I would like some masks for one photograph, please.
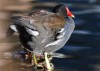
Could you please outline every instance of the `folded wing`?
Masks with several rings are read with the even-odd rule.
[[[70,17],[69,16],[66,20],[66,23],[64,27],[60,33],[57,37],[57,40],[46,45],[45,47],[45,51],[48,52],[54,52],[58,50],[64,46],[69,39],[71,35],[74,30],[75,26],[75,24],[72,18]]]

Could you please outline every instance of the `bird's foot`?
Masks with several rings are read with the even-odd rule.
[[[42,56],[39,55],[39,56],[36,56],[36,59],[37,59],[37,64],[36,64],[33,62],[34,65],[33,64],[35,71],[40,70],[44,71],[44,63],[45,63],[45,60],[43,54]],[[34,61],[34,60],[33,60]]]
[[[47,67],[47,65],[43,68],[47,71],[54,71],[54,66],[51,62],[50,64],[50,67]]]
[[[39,65],[34,65],[34,70],[36,71],[40,70],[44,70],[44,69],[43,65],[37,64]]]
[[[34,70],[37,71],[39,70],[44,71],[54,71],[54,66],[51,62],[50,64],[51,68],[49,70],[46,65],[47,64],[43,65],[45,64],[42,65],[38,64],[39,65],[34,65]]]
[[[48,54],[40,55],[36,56],[38,55],[35,56],[34,54],[32,60],[33,58],[32,63],[32,64],[34,68],[35,71],[39,70],[46,71],[53,71],[54,70],[54,66],[51,62],[52,58],[52,55],[47,53]]]
[[[50,63],[52,59],[52,55],[51,55],[46,52],[44,54],[46,67],[47,71],[53,71],[54,69],[54,65],[51,63]]]

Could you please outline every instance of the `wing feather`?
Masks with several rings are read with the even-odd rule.
[[[54,52],[58,50],[64,46],[69,39],[71,35],[74,30],[75,26],[75,24],[72,18],[70,17],[69,17],[65,20],[67,20],[66,24],[65,24],[63,32],[59,33],[61,34],[57,37],[59,37],[59,38],[55,41],[50,43],[45,46],[45,51],[48,52]],[[59,36],[63,36],[61,37],[60,38]]]

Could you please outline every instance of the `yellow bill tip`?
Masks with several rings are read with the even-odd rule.
[[[73,18],[75,18],[75,16],[73,15],[70,16]]]

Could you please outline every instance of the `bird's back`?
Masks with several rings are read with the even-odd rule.
[[[30,20],[31,20],[32,25],[36,28],[39,33],[39,35],[37,36],[32,36],[32,40],[35,41],[35,50],[34,48],[35,51],[40,53],[40,51],[44,51],[44,47],[48,44],[56,40],[55,37],[57,34],[58,30],[59,30],[64,27],[65,23],[65,21],[64,17],[59,14],[54,13],[43,10],[39,10],[38,13],[36,10],[34,13],[34,11],[30,14],[31,18]]]
[[[15,26],[16,24],[18,28],[17,28],[20,34],[19,37],[22,44],[23,46],[24,44],[24,47],[28,48],[32,48],[34,52],[40,53],[41,51],[41,54],[44,50],[44,47],[48,44],[56,40],[56,36],[58,35],[58,30],[59,30],[64,27],[65,23],[66,22],[64,17],[60,14],[59,13],[55,13],[49,12],[45,10],[33,10],[31,13],[18,17],[13,18]],[[33,32],[36,32],[37,30],[38,34],[38,35],[33,34]],[[21,29],[23,28],[24,30]],[[28,35],[28,39],[27,37]],[[21,27],[18,27],[19,26]]]

